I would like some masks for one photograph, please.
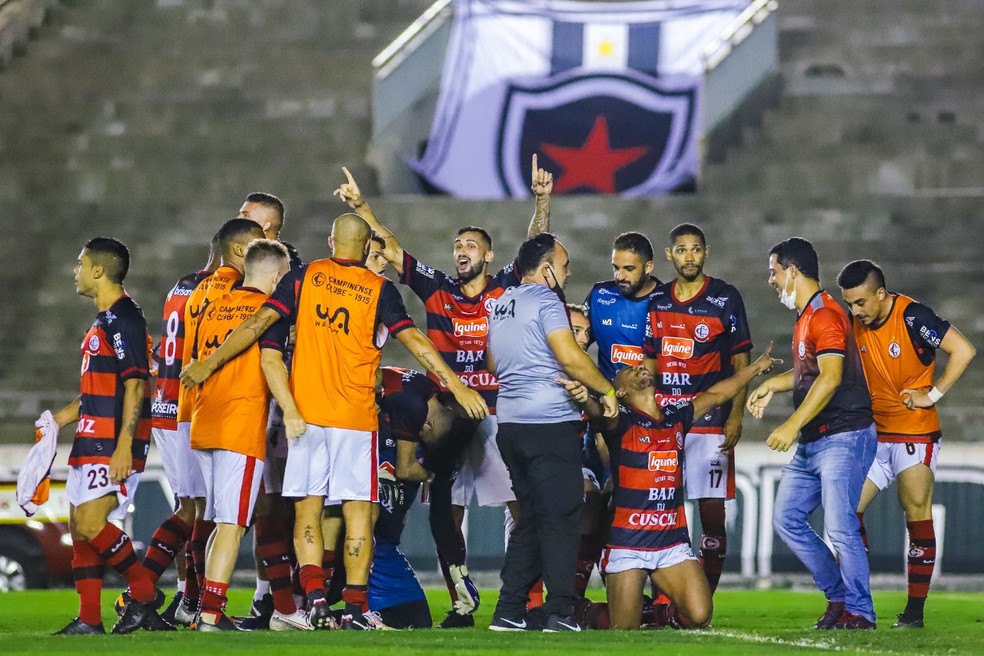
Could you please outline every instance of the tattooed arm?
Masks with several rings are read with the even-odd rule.
[[[422,365],[439,380],[442,386],[451,392],[470,418],[478,420],[484,418],[488,413],[487,405],[478,393],[466,387],[448,366],[430,340],[414,326],[399,332],[395,336],[403,345],[417,360]]]
[[[281,317],[275,310],[265,306],[259,308],[253,315],[241,324],[230,334],[219,348],[203,361],[193,360],[185,365],[180,375],[181,382],[185,387],[190,389],[203,382],[224,364],[247,349],[253,344],[258,341],[265,331]]]
[[[114,483],[121,483],[129,477],[132,467],[132,445],[141,413],[147,380],[139,378],[131,378],[124,381],[124,389],[122,413],[122,424],[118,435],[115,449],[110,459],[109,468],[109,476]]]

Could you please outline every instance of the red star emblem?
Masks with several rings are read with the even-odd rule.
[[[649,149],[645,147],[637,147],[621,149],[614,149],[610,146],[607,122],[605,116],[597,116],[590,133],[580,148],[571,148],[548,144],[543,144],[542,149],[563,171],[555,182],[553,191],[559,193],[583,187],[589,188],[599,193],[613,194],[616,192],[615,179],[616,172],[645,155]]]

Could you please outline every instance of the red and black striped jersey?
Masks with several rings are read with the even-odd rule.
[[[647,336],[644,346],[645,356],[657,360],[656,384],[658,400],[663,407],[693,397],[734,374],[733,359],[734,355],[752,350],[752,343],[743,301],[737,289],[721,280],[706,276],[704,286],[694,297],[686,301],[679,301],[675,295],[676,281],[664,284],[657,288],[650,297]],[[694,431],[719,433],[731,411],[730,401],[712,410],[694,422]]]
[[[88,464],[108,464],[115,449],[123,418],[124,382],[131,379],[148,379],[151,343],[142,309],[128,296],[124,295],[107,310],[99,313],[82,341],[81,390],[79,418],[68,464],[73,467]],[[145,388],[140,418],[132,443],[133,471],[143,472],[148,452],[151,428],[150,409],[150,385]]]
[[[637,410],[622,409],[617,429],[603,435],[609,448],[614,487],[613,502],[615,509],[608,541],[611,548],[646,550],[661,550],[680,544],[690,544],[684,505],[683,451],[685,438],[693,422],[693,408],[688,402],[666,406],[662,421]]]
[[[185,307],[192,292],[201,280],[209,275],[209,271],[199,271],[187,275],[178,280],[166,296],[163,311],[163,332],[158,348],[158,372],[151,407],[152,427],[170,430],[177,430],[177,418],[178,392],[180,386],[179,375],[183,365],[182,355],[185,334],[184,325],[184,315]]]
[[[420,432],[427,418],[429,400],[439,393],[439,387],[423,373],[415,370],[395,367],[381,367],[382,387],[379,395],[378,404],[382,413],[387,415],[390,429],[395,439],[418,442]]]
[[[519,285],[520,279],[515,270],[515,263],[510,263],[494,276],[486,276],[486,285],[482,293],[472,298],[462,293],[460,281],[422,263],[405,251],[404,258],[404,270],[399,282],[409,286],[424,304],[427,318],[427,335],[447,364],[466,386],[482,395],[490,412],[494,413],[499,384],[496,378],[488,371],[486,353],[489,330],[488,315],[490,304],[509,288]],[[431,379],[440,384],[432,375]]]
[[[845,310],[825,290],[818,290],[796,320],[792,343],[793,365],[793,404],[796,409],[802,404],[820,373],[819,358],[825,355],[843,357],[841,382],[823,409],[800,430],[800,443],[813,442],[826,435],[864,429],[873,423],[871,400],[851,322]]]

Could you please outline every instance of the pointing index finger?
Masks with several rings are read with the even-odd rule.
[[[342,169],[346,177],[349,184],[355,184],[355,180],[350,172],[347,168],[348,167],[343,166]]]
[[[537,154],[533,152],[532,159],[532,180],[535,184],[537,180],[538,167],[538,163]]]

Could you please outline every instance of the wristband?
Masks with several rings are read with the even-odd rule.
[[[603,396],[608,397],[614,397],[616,394],[615,388],[613,386],[609,391],[604,394]]]
[[[927,393],[928,398],[932,401],[934,405],[943,397],[945,393],[941,391],[935,386]]]

